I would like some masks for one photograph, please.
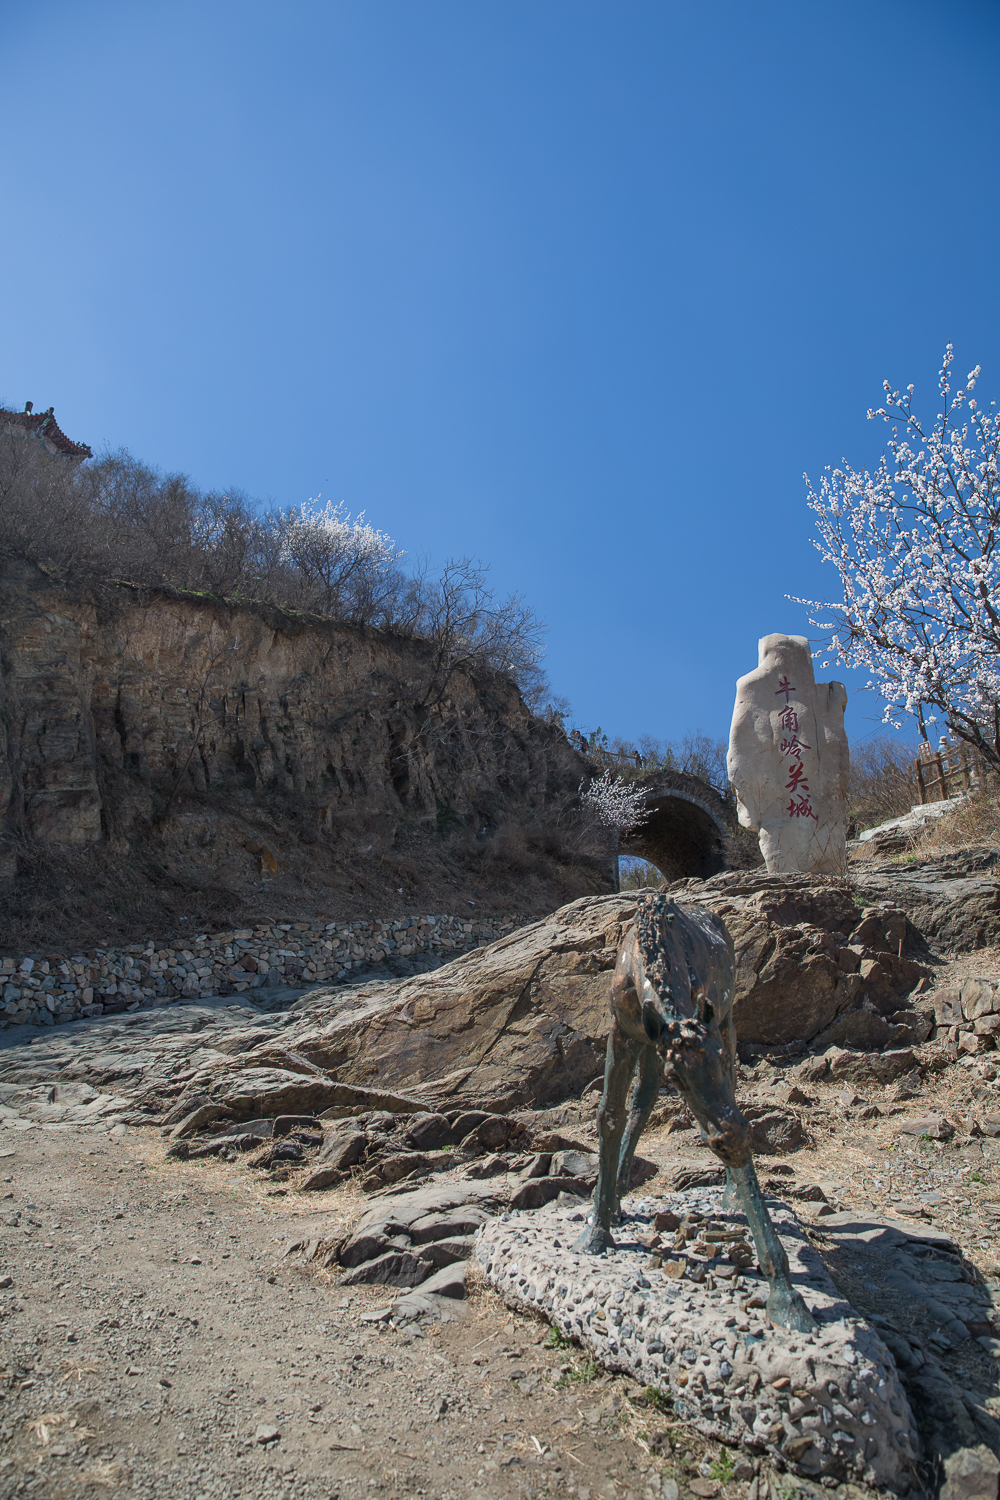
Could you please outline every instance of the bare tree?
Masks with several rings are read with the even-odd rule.
[[[417,632],[431,641],[433,652],[421,706],[426,710],[441,703],[456,672],[487,667],[513,678],[520,686],[530,687],[540,665],[543,625],[521,595],[510,595],[498,601],[493,590],[487,586],[487,569],[480,563],[468,558],[448,560],[436,581],[428,583],[425,574],[420,580],[423,598],[417,619]]]
[[[263,511],[239,491],[202,493],[184,474],[163,474],[125,452],[107,453],[79,465],[66,464],[3,422],[0,410],[0,557],[22,556],[55,572],[69,585],[100,592],[109,603],[119,583],[207,592],[236,601],[265,601],[366,627],[376,626],[407,637],[425,636],[431,651],[421,706],[427,714],[441,706],[456,672],[489,669],[514,678],[532,709],[542,707],[548,688],[540,668],[542,625],[519,594],[498,599],[487,583],[487,568],[468,558],[448,561],[436,578],[425,565],[406,574],[399,565],[403,553],[388,536],[338,506],[313,501],[282,511]]]

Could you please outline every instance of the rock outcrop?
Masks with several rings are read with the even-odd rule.
[[[903,952],[914,947],[906,912],[895,905],[862,905],[863,897],[839,883],[806,876],[770,876],[757,872],[732,872],[696,887],[689,881],[677,890],[682,901],[689,891],[724,919],[734,940],[737,960],[736,992],[733,1014],[742,1056],[754,1055],[755,1049],[796,1045],[835,1045],[869,1048],[898,1047],[925,1041],[932,1025],[906,1002],[913,991],[928,982],[932,970]]]
[[[280,1044],[271,1039],[218,1063],[208,1084],[189,1084],[190,1099],[202,1093],[239,1117],[322,1107],[323,1087],[337,1083],[407,1095],[428,1111],[483,1110],[495,1113],[546,1105],[578,1093],[601,1078],[610,1019],[609,983],[619,941],[636,911],[637,897],[625,893],[583,899],[431,972],[402,982],[313,991],[295,1004]],[[760,872],[731,872],[704,882],[685,882],[672,887],[677,900],[706,906],[723,917],[734,937],[738,961],[734,1013],[742,1057],[778,1050],[786,1055],[828,1049],[847,1055],[868,1051],[895,1060],[893,1077],[916,1066],[912,1049],[925,1041],[938,1025],[930,997],[911,996],[928,988],[928,949],[901,906],[864,905],[839,883],[815,877],[779,877]],[[976,1015],[968,1019],[981,1047],[995,1045],[993,1022]]]
[[[608,983],[619,941],[637,906],[634,896],[584,898],[486,948],[473,951],[438,970],[394,986],[363,987],[346,996],[319,990],[296,1005],[301,1019],[295,1026],[295,1050],[307,1064],[340,1081],[407,1092],[437,1108],[465,1106],[495,1111],[544,1104],[577,1092],[601,1074],[609,1022]],[[266,1044],[239,1059],[244,1068],[270,1063]]]
[[[582,762],[560,732],[529,713],[512,682],[489,673],[452,672],[443,695],[436,688],[437,656],[429,643],[319,620],[264,606],[238,607],[206,595],[143,595],[122,586],[106,609],[70,598],[35,568],[7,563],[0,579],[0,627],[4,648],[0,673],[0,802],[3,830],[58,844],[80,845],[129,836],[130,826],[154,810],[156,792],[226,790],[305,797],[316,834],[331,833],[339,811],[362,812],[390,829],[406,817],[434,822],[442,804],[461,818],[482,812],[481,798],[504,783],[535,805],[582,773]]]
[[[346,918],[438,909],[443,894],[467,912],[480,890],[460,890],[462,869],[486,867],[490,885],[520,884],[522,900],[533,875],[557,888],[528,896],[527,911],[544,910],[581,891],[611,888],[611,862],[554,837],[545,818],[565,812],[588,768],[559,727],[531,714],[511,680],[485,668],[444,668],[432,643],[206,596],[109,587],[100,603],[72,596],[37,569],[7,561],[0,572],[0,887],[29,877],[47,849],[67,852],[37,876],[53,887],[67,861],[73,872],[50,905],[62,911],[98,881],[122,887],[116,906],[133,912],[125,942],[155,932],[166,937],[183,918],[212,927],[280,913]],[[458,870],[430,869],[440,858],[438,833],[465,838]],[[504,826],[529,832],[490,859],[490,836]],[[329,908],[352,893],[356,879],[367,896],[364,907]],[[89,908],[75,938],[98,928],[99,910]],[[552,844],[533,858],[532,829]],[[49,925],[43,958],[58,947]]]
[[[1000,944],[1000,881],[996,878],[1000,863],[1000,849],[985,847],[960,850],[904,866],[858,867],[857,887],[870,901],[898,906],[907,913],[911,928],[930,949],[949,954],[968,952]]]

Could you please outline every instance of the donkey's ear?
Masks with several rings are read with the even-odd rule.
[[[692,988],[692,999],[695,1003],[696,1015],[699,1022],[706,1026],[710,1025],[715,1018],[715,1012],[710,1000],[707,986],[702,983]]]
[[[619,972],[613,977],[612,984],[613,993],[618,1001],[627,1003],[634,1002],[637,1007],[639,1003],[638,992],[633,974],[629,969],[623,973]]]

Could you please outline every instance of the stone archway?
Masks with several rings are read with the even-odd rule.
[[[647,860],[661,871],[667,881],[689,878],[705,879],[726,868],[727,809],[724,800],[715,789],[693,777],[677,773],[677,785],[664,785],[659,779],[646,790],[647,821],[622,846],[620,852]]]

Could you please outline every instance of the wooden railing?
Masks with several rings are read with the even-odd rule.
[[[936,750],[926,741],[921,746],[921,752],[915,762],[915,773],[920,804],[943,800],[982,782],[984,775],[983,763],[967,744],[942,737]]]

